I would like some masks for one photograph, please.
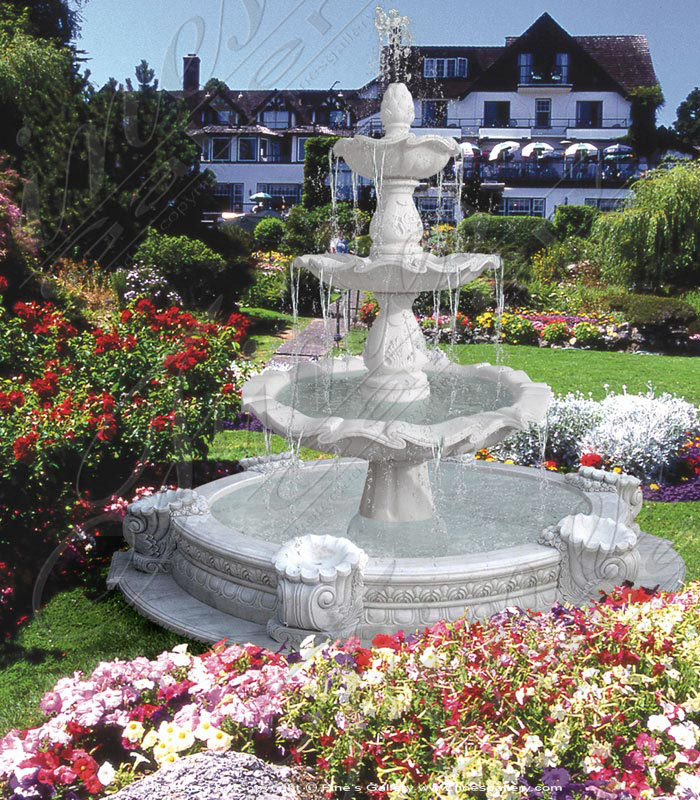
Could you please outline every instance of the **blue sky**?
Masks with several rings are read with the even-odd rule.
[[[111,76],[120,80],[133,75],[133,68],[143,57],[150,62],[165,88],[179,88],[182,55],[195,50],[202,57],[202,82],[213,76],[224,80],[233,88],[329,88],[336,80],[342,86],[357,87],[376,74],[378,62],[377,36],[372,23],[376,0],[198,0],[89,0],[84,8],[80,47],[87,51],[93,81],[100,86]],[[396,0],[382,5],[387,9],[394,7],[411,18],[411,30],[416,44],[463,44],[502,45],[505,36],[521,34],[542,12],[547,11],[572,35],[619,34],[644,34],[648,37],[656,71],[667,101],[658,118],[664,125],[674,121],[676,108],[694,86],[700,85],[700,4],[695,0],[562,0],[491,0],[479,3],[460,0]]]

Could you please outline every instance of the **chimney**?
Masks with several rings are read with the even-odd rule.
[[[187,93],[192,93],[199,90],[200,74],[200,58],[195,54],[189,54],[183,57],[183,90]]]

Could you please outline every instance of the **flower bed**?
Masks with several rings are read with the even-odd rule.
[[[160,312],[145,298],[113,317],[108,326],[80,331],[49,303],[17,302],[11,312],[0,307],[0,473],[5,489],[0,504],[4,524],[0,537],[0,563],[8,565],[13,577],[0,590],[3,599],[16,595],[11,603],[0,600],[5,632],[11,629],[4,614],[14,605],[19,617],[43,560],[60,540],[76,533],[75,558],[80,559],[93,541],[83,533],[93,529],[111,495],[128,496],[136,486],[147,463],[167,463],[204,456],[220,419],[231,419],[240,408],[239,389],[250,368],[236,357],[248,326],[248,318],[233,313],[224,324],[216,324],[173,307]]]
[[[700,793],[700,683],[700,585],[691,583],[682,592],[657,596],[643,590],[619,589],[587,611],[558,605],[545,615],[511,609],[481,623],[438,623],[420,635],[377,636],[369,649],[356,639],[314,647],[305,642],[300,653],[286,657],[249,645],[217,646],[203,656],[191,656],[183,645],[152,660],[101,663],[89,677],[79,674],[60,680],[40,704],[49,719],[37,729],[9,732],[0,742],[0,775],[6,797],[78,799],[110,793],[142,774],[201,750],[247,749],[269,758],[308,763],[319,771],[328,786],[352,784],[365,787],[365,796],[381,800],[408,797],[510,798],[551,796],[613,799],[691,797]]]
[[[555,397],[549,409],[545,426],[532,426],[529,431],[516,433],[489,451],[481,451],[476,457],[526,465],[540,465],[544,446],[544,467],[561,471],[575,470],[580,464],[635,475],[645,484],[645,498],[658,500],[698,500],[696,485],[700,480],[700,415],[692,404],[666,393],[657,396],[651,391],[638,395],[610,393],[603,401],[595,401],[579,393]]]

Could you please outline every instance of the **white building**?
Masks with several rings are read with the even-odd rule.
[[[543,14],[527,31],[497,47],[427,46],[413,47],[406,64],[409,86],[415,98],[415,134],[449,134],[465,144],[465,175],[495,193],[498,214],[551,216],[559,204],[589,204],[609,211],[628,191],[628,183],[650,166],[619,141],[629,136],[634,88],[658,86],[646,37],[637,35],[611,36],[571,36],[547,14]],[[214,171],[226,206],[248,210],[248,198],[260,190],[285,199],[286,203],[299,202],[303,177],[304,142],[309,136],[326,134],[381,133],[379,103],[383,88],[378,78],[357,90],[290,90],[278,92],[224,91],[208,96],[198,90],[198,58],[188,57],[185,70],[185,91],[195,108],[193,131],[202,141],[202,163]],[[430,216],[437,206],[437,188],[428,184],[416,191],[417,205]],[[442,214],[449,219],[461,214],[449,181],[443,185]]]

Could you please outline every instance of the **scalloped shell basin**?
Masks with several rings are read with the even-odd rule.
[[[426,371],[431,394],[427,399],[406,403],[378,402],[364,396],[361,387],[368,374],[367,370],[345,373],[300,377],[290,382],[274,395],[276,401],[312,418],[341,417],[346,420],[359,419],[388,422],[397,421],[420,425],[435,425],[450,419],[470,416],[511,406],[515,399],[512,392],[503,384],[488,378],[481,378],[477,375],[451,371]]]
[[[481,462],[443,461],[437,466],[432,462],[429,469],[436,510],[436,536],[411,537],[401,526],[389,526],[386,535],[358,543],[371,558],[430,558],[488,552],[520,545],[533,545],[544,528],[573,513],[591,514],[591,504],[583,492],[544,471],[503,466]],[[219,523],[246,536],[280,545],[295,537],[312,532],[352,538],[347,526],[358,510],[367,471],[367,462],[351,459],[328,459],[276,470],[266,475],[254,475],[230,486],[211,498],[210,512]]]

